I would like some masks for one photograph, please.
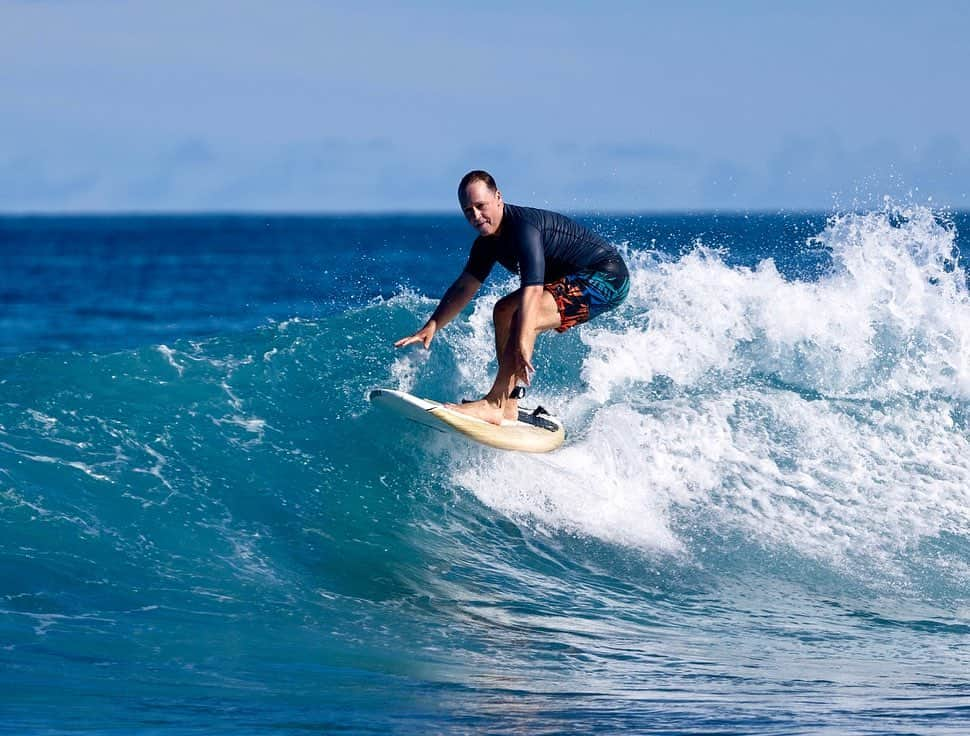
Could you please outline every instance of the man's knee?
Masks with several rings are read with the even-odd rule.
[[[493,309],[493,320],[495,323],[504,322],[510,322],[519,306],[519,301],[517,294],[513,293],[499,299],[496,303]]]

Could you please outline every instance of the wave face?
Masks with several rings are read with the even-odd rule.
[[[957,240],[970,223],[917,207],[832,216],[598,218],[589,222],[623,247],[631,267],[632,289],[624,306],[582,328],[540,338],[531,396],[567,422],[567,445],[549,456],[501,453],[426,431],[369,407],[367,390],[384,385],[444,399],[480,395],[494,372],[490,307],[516,282],[499,279],[426,350],[394,351],[390,344],[423,322],[450,277],[428,257],[429,244],[457,271],[464,260],[450,219],[273,220],[267,247],[248,245],[262,222],[107,220],[80,229],[103,247],[122,229],[145,276],[138,310],[130,285],[111,287],[118,264],[81,254],[65,276],[62,245],[52,245],[40,274],[90,296],[92,282],[103,285],[97,319],[113,323],[100,345],[90,312],[46,295],[29,308],[30,283],[17,282],[20,310],[0,360],[0,703],[9,729],[175,732],[349,730],[354,732],[611,731],[707,733],[880,730],[889,718],[902,731],[966,732],[970,717],[965,691],[970,627],[970,298]],[[3,230],[17,242],[78,232],[78,223],[17,221]],[[209,293],[202,309],[188,295],[173,313],[172,294]],[[331,242],[350,243],[331,258],[319,254]],[[295,272],[298,288],[266,264]],[[144,265],[158,252],[168,255],[157,270]]]

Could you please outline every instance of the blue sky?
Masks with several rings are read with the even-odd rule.
[[[0,212],[231,211],[438,211],[455,209],[455,182],[468,168],[492,170],[509,201],[581,212],[684,210],[823,209],[878,204],[884,195],[970,208],[970,43],[970,8],[962,2],[584,2],[264,2],[16,1],[0,0]]]

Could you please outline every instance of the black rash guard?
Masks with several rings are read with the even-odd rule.
[[[545,210],[518,206],[506,203],[498,232],[490,236],[479,236],[474,242],[464,270],[482,283],[486,280],[495,262],[520,275],[522,286],[539,285],[553,282],[569,274],[588,269],[616,272],[620,266],[626,270],[621,257],[616,248],[588,229],[560,214]]]

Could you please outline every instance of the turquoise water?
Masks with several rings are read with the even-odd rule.
[[[367,390],[385,385],[443,399],[482,393],[492,372],[490,308],[515,281],[501,275],[430,350],[393,351],[391,343],[421,324],[462,264],[472,233],[459,217],[281,218],[8,218],[0,220],[3,268],[0,366],[0,731],[11,733],[572,733],[966,733],[970,727],[970,452],[970,300],[958,249],[968,218],[916,208],[846,215],[599,217],[586,221],[626,250],[634,280],[627,304],[591,325],[539,340],[535,398],[566,420],[565,448],[545,457],[500,453],[398,423],[367,405]]]

